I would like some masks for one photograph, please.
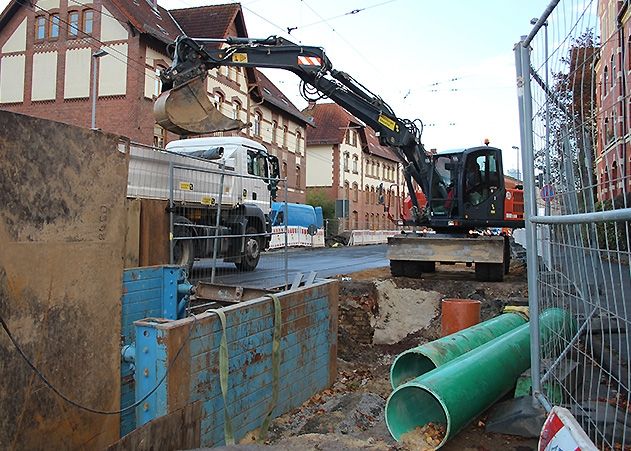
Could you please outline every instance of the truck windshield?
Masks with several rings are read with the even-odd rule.
[[[260,153],[256,153],[248,150],[247,159],[247,169],[249,174],[257,176],[264,178],[268,178],[268,174],[267,159],[265,155]]]

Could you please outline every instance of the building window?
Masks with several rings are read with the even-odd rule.
[[[351,136],[350,138],[351,131],[348,127],[345,136],[345,144],[350,145],[351,141]]]
[[[255,136],[260,136],[261,134],[261,122],[262,118],[261,113],[257,112],[254,114],[253,127],[253,131]]]
[[[371,176],[374,177],[376,176],[376,164],[373,160],[371,167],[372,165],[371,172]]]
[[[352,145],[353,147],[357,147],[357,132],[353,131],[352,132]]]
[[[160,148],[164,148],[166,136],[166,129],[165,129],[158,125],[155,125],[154,128],[154,140],[153,138],[154,147]]]
[[[161,81],[159,76],[162,69],[163,68],[157,67],[156,68],[154,72],[155,73],[154,84],[154,96],[158,97],[160,95],[161,91]]]
[[[610,59],[611,73],[611,86],[613,89],[613,87],[615,83],[616,73],[616,69],[614,56],[613,53]]]
[[[288,129],[288,128],[289,127],[285,126],[283,128],[283,139],[282,146],[285,148],[287,148]]]
[[[79,12],[70,12],[69,15],[69,19],[68,21],[69,25],[69,29],[68,29],[70,37],[75,37],[78,35],[79,27]]]
[[[301,133],[298,131],[296,131],[296,142],[295,151],[297,154],[301,154]]]
[[[349,171],[349,160],[350,154],[347,152],[344,153],[343,167],[344,171]]]
[[[364,189],[365,204],[369,204],[369,187],[367,184]]]
[[[44,16],[40,16],[36,18],[36,39],[38,40],[42,40],[46,38],[46,19]]]
[[[287,162],[285,161],[283,161],[282,166],[282,170],[281,174],[284,179],[288,178],[287,177]]]
[[[83,26],[82,28],[84,33],[89,34],[91,34],[93,30],[93,24],[94,12],[91,10],[85,10],[83,13]]]
[[[358,201],[358,185],[357,183],[353,183],[353,201],[356,202]]]
[[[50,20],[50,37],[53,38],[58,38],[59,36],[60,19],[59,14],[52,14]]]
[[[296,187],[297,189],[301,189],[301,170],[300,166],[297,165],[296,168]]]
[[[353,155],[353,169],[352,167],[353,173],[357,174],[358,172],[358,157],[357,155]]]
[[[604,71],[602,88],[603,94],[602,94],[604,98],[607,94],[607,91],[609,79],[608,74],[608,68],[609,67],[605,66]]]
[[[278,125],[277,121],[273,121],[272,124],[272,144],[276,144],[277,142],[277,133]]]
[[[237,120],[239,119],[239,114],[241,107],[240,103],[236,101],[233,101],[232,108],[232,119]],[[254,130],[255,135],[257,135],[256,128],[257,127],[256,120],[256,113],[255,115],[254,126],[255,132]]]

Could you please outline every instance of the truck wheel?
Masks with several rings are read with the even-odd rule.
[[[408,262],[396,260],[390,260],[390,267],[391,275],[394,277],[401,277],[406,276],[406,272],[405,265]]]
[[[244,256],[242,257],[240,262],[235,262],[235,266],[240,270],[245,271],[253,271],[257,266],[260,258],[261,248],[260,244],[261,240],[259,236],[246,236]],[[246,230],[246,235],[253,235],[259,233],[255,227],[249,226]]]
[[[184,268],[189,276],[191,275],[195,254],[194,256],[194,245],[193,240],[174,240],[173,255],[173,264]],[[186,218],[181,216],[176,216],[174,219],[174,224],[188,224],[186,225],[174,225],[174,237],[193,237],[193,228],[187,225],[192,225],[192,222]]]
[[[475,268],[476,280],[480,281],[499,282],[503,281],[504,271],[504,263],[476,263]]]

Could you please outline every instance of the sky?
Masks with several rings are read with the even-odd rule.
[[[505,170],[517,167],[517,152],[511,148],[520,144],[513,47],[520,37],[531,30],[530,19],[543,13],[550,0],[242,0],[242,5],[249,37],[282,36],[295,42],[324,48],[335,69],[345,71],[389,104],[399,118],[420,119],[425,124],[422,140],[426,148],[442,150],[481,145],[486,137],[493,145],[504,150]],[[297,76],[281,70],[264,71],[301,110],[307,105],[299,93]],[[167,9],[226,3],[230,0],[158,0]],[[4,9],[9,0],[0,0],[0,8]],[[288,35],[287,28],[295,28]]]

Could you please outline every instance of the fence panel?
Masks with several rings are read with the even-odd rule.
[[[289,229],[283,225],[271,227],[271,198],[274,191],[276,200],[286,205],[287,194],[285,180],[270,179],[271,169],[263,155],[240,155],[238,150],[229,158],[203,159],[134,144],[131,151],[128,196],[159,204],[150,226],[141,224],[145,242],[147,235],[152,235],[150,246],[165,247],[166,261],[151,261],[151,264],[175,264],[186,268],[192,281],[206,281],[211,283],[269,288],[288,284],[287,234]],[[166,221],[166,227],[158,227],[162,221]]]
[[[532,334],[531,343],[534,397],[548,409],[558,404],[569,409],[595,444],[602,449],[626,449],[631,446],[629,335],[631,273],[629,263],[630,177],[628,80],[631,67],[627,1],[552,1],[527,36],[515,48],[521,129],[527,223],[526,236],[531,317],[550,307],[561,307],[571,312],[577,323],[577,333],[568,340],[557,333],[550,346],[540,347],[537,334]],[[531,322],[532,331],[539,329],[535,321]]]

